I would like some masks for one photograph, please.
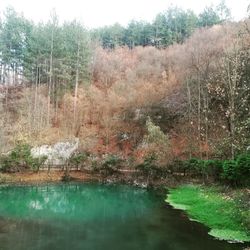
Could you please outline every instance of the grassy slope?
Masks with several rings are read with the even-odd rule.
[[[225,198],[213,189],[190,185],[182,186],[176,189],[172,189],[169,194],[166,200],[168,202],[174,207],[178,209],[186,210],[188,215],[193,219],[198,221],[208,226],[211,230],[209,234],[220,239],[226,240],[239,241],[243,241],[250,242],[250,233],[243,227],[242,222],[241,216],[239,216],[239,210],[234,201]]]

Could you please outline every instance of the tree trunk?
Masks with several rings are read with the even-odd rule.
[[[201,87],[200,74],[198,77],[198,137],[199,153],[201,160],[202,158],[201,143]]]
[[[187,85],[187,89],[188,105],[188,118],[189,126],[188,124],[189,129],[188,134],[189,132],[189,143],[188,141],[189,145],[189,159],[193,158],[192,157],[192,151],[191,147],[192,143],[192,136],[191,138],[192,133],[191,124],[192,126],[191,121],[192,123],[191,118],[191,112],[192,108],[191,97],[191,93],[189,84],[189,80],[187,79],[186,83]]]
[[[74,101],[74,117],[73,128],[75,132],[76,126],[76,121],[77,105],[77,101],[78,89],[79,73],[79,61],[80,45],[78,40],[77,56],[76,67],[76,77],[75,84]]]
[[[50,66],[49,78],[48,95],[48,105],[47,122],[48,127],[50,123],[50,112],[51,114],[50,110],[51,94],[52,81],[53,67],[53,48],[54,44],[53,46],[54,40],[54,28],[52,28],[51,41],[50,58],[50,64],[49,68]]]

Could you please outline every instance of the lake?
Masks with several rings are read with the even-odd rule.
[[[227,242],[217,240],[207,234],[208,229],[199,223],[188,220],[184,212],[174,209],[164,202],[165,197],[153,191],[124,185],[105,185],[92,183],[86,184],[70,183],[72,184],[58,184],[31,186],[0,186],[0,250],[106,250],[141,250],[238,250],[243,248],[243,244],[231,244]]]

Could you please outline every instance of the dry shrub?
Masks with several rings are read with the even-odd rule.
[[[80,87],[77,99],[77,131],[74,131],[75,135],[81,138],[83,147],[87,149],[87,140],[90,150],[96,149],[98,152],[119,151],[124,150],[127,154],[131,153],[135,144],[138,140],[137,136],[141,135],[142,128],[134,121],[125,119],[126,112],[153,105],[154,103],[159,102],[167,95],[176,84],[176,78],[174,74],[165,71],[166,62],[164,53],[152,47],[144,48],[138,47],[133,50],[126,48],[118,48],[112,51],[108,51],[101,48],[97,48],[94,59],[93,72],[93,82],[89,87]],[[73,129],[73,116],[73,98],[70,94],[66,94],[62,100],[61,111],[59,115],[60,129],[67,130],[72,133]],[[129,139],[125,141],[120,139],[120,134],[126,134],[131,135]]]
[[[73,113],[74,95],[69,92],[64,95],[60,101],[57,109],[52,112],[52,120],[47,125],[47,86],[40,87],[37,95],[34,88],[27,88],[19,98],[12,93],[14,105],[9,105],[8,111],[2,107],[1,113],[5,113],[0,120],[0,124],[5,124],[0,134],[0,139],[8,137],[12,141],[19,139],[40,143],[53,143],[58,140],[62,140],[76,136],[80,138],[82,149],[102,153],[113,153],[122,152],[126,155],[131,155],[135,150],[135,155],[142,155],[146,152],[137,147],[141,142],[146,130],[144,124],[139,123],[136,118],[136,112],[146,108],[150,114],[150,108],[157,104],[163,107],[172,114],[173,120],[166,122],[172,124],[172,130],[168,131],[171,154],[185,158],[191,151],[195,151],[200,146],[205,150],[212,150],[214,142],[224,136],[225,132],[222,128],[226,123],[211,97],[209,105],[211,112],[209,116],[208,133],[210,145],[206,144],[203,137],[202,142],[198,142],[199,132],[197,128],[198,124],[197,117],[198,89],[197,78],[201,79],[202,94],[207,93],[208,79],[220,70],[216,62],[233,44],[234,40],[242,30],[246,31],[250,26],[248,20],[244,23],[215,26],[209,29],[205,28],[196,31],[185,43],[171,46],[164,50],[160,50],[153,47],[136,47],[132,50],[125,47],[116,48],[112,50],[106,50],[99,47],[95,50],[91,66],[92,76],[92,83],[88,86],[80,86],[77,98],[77,118],[75,122]],[[187,81],[190,81],[191,111],[189,109],[187,85]],[[250,35],[248,35],[242,42],[241,46],[249,48]],[[160,145],[151,145],[154,151],[161,150]],[[14,124],[11,128],[6,124]],[[205,121],[203,112],[202,122]],[[167,131],[166,127],[161,130]]]

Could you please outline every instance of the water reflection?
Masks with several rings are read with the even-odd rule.
[[[13,218],[37,218],[69,219],[84,220],[89,220],[99,218],[101,213],[105,217],[120,217],[145,213],[150,210],[153,204],[150,200],[150,198],[145,190],[141,189],[130,188],[125,186],[120,186],[115,188],[112,186],[107,186],[95,185],[94,190],[92,184],[87,185],[67,185],[24,187],[5,187],[1,189],[0,196],[2,201],[0,207],[0,214],[3,216],[7,216]]]
[[[172,209],[153,193],[145,190],[124,186],[107,186],[94,184],[74,185],[67,185],[16,187],[8,187],[0,188],[0,250],[69,250],[83,250],[116,249],[120,250],[133,249],[155,250],[159,249],[172,250],[233,250],[242,249],[242,245],[228,243],[216,240],[207,234],[207,229],[197,223],[188,221],[182,212]]]

